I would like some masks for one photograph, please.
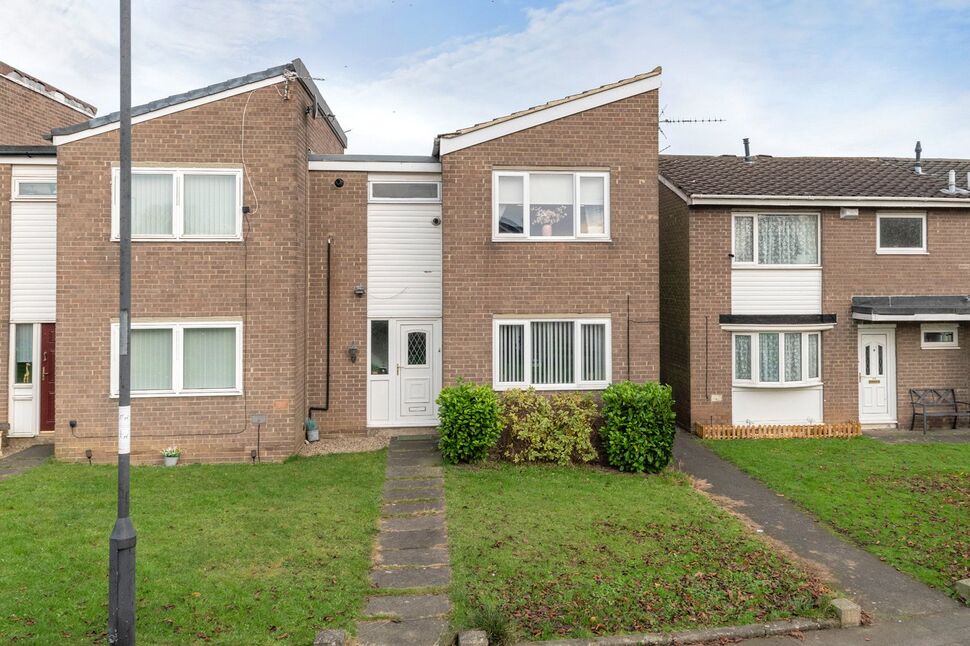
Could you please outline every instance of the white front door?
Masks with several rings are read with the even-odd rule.
[[[865,423],[895,422],[895,380],[894,329],[867,330],[859,329],[859,390],[860,422]]]
[[[368,427],[433,426],[438,424],[436,402],[441,386],[441,320],[427,319],[371,319],[370,324],[370,343],[368,348],[370,371],[368,382]]]
[[[398,345],[399,353],[397,370],[398,374],[399,406],[399,415],[402,420],[418,418],[428,418],[434,416],[434,399],[436,395],[434,385],[434,325],[430,323],[403,323],[399,325]]]

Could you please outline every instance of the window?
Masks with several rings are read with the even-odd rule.
[[[804,385],[818,382],[820,378],[821,354],[821,336],[818,331],[802,332],[765,331],[761,332],[739,332],[733,334],[733,372],[735,384],[744,385],[779,386]]]
[[[370,201],[377,202],[387,201],[392,202],[440,202],[440,182],[420,181],[375,181],[369,183]]]
[[[927,252],[926,235],[926,213],[893,214],[889,213],[878,213],[877,218],[877,254],[922,254]]]
[[[371,320],[370,347],[370,375],[388,375],[389,351],[389,325],[387,320]]]
[[[925,324],[921,326],[921,349],[959,349],[958,328],[958,324]]]
[[[133,397],[209,395],[239,395],[242,390],[242,323],[237,321],[202,322],[133,322],[130,341],[131,355],[131,388]],[[118,396],[118,364],[119,326],[114,322],[111,327],[111,395]]]
[[[735,214],[733,220],[733,265],[766,266],[815,266],[819,264],[819,218],[817,214]]]
[[[565,319],[515,320],[495,319],[493,332],[494,366],[493,380],[496,388],[526,387],[531,386],[541,389],[587,389],[604,388],[611,380],[611,358],[610,321],[606,319]]]
[[[15,384],[33,384],[33,324],[17,324],[15,327]]]
[[[160,169],[136,168],[132,170],[132,240],[240,240],[242,236],[242,171],[237,169]],[[120,238],[119,209],[120,201],[119,170],[114,168],[112,179],[113,183],[112,216],[112,240]]]
[[[497,171],[493,175],[493,239],[498,240],[532,240],[539,241],[600,239],[609,239],[609,172],[576,172],[542,171],[529,172]]]
[[[14,199],[25,200],[52,200],[56,199],[57,192],[56,187],[56,180],[45,178],[25,178],[23,179],[16,179],[14,183]]]

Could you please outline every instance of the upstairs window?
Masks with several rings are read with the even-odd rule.
[[[242,240],[242,171],[231,169],[160,169],[136,168],[132,171],[132,240]],[[112,240],[120,239],[120,200],[119,169],[113,169]]]
[[[817,266],[819,262],[819,218],[817,214],[735,214],[733,218],[733,264],[743,266]]]
[[[493,240],[508,240],[558,241],[566,240],[604,240],[609,238],[609,172],[516,171],[495,171],[493,175]]]
[[[926,239],[926,213],[893,214],[880,212],[877,216],[877,254],[923,254],[927,252]]]
[[[584,389],[604,389],[611,381],[610,343],[610,319],[555,319],[517,320],[495,319],[493,334],[493,382],[497,389],[531,386],[541,390]]]

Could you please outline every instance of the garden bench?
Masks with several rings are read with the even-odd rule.
[[[958,418],[966,418],[970,421],[970,402],[956,400],[955,389],[911,389],[910,394],[913,407],[913,412],[910,430],[914,429],[916,416],[923,416],[923,433],[926,434],[928,427],[928,420],[932,417],[953,417],[952,429],[956,429]]]

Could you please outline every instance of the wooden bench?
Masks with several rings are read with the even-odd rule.
[[[916,416],[922,416],[923,422],[923,433],[926,434],[928,427],[928,421],[930,417],[953,418],[952,428],[956,430],[958,418],[966,418],[970,421],[970,402],[956,400],[955,389],[911,389],[910,394],[913,407],[913,412],[910,430],[914,429]]]

